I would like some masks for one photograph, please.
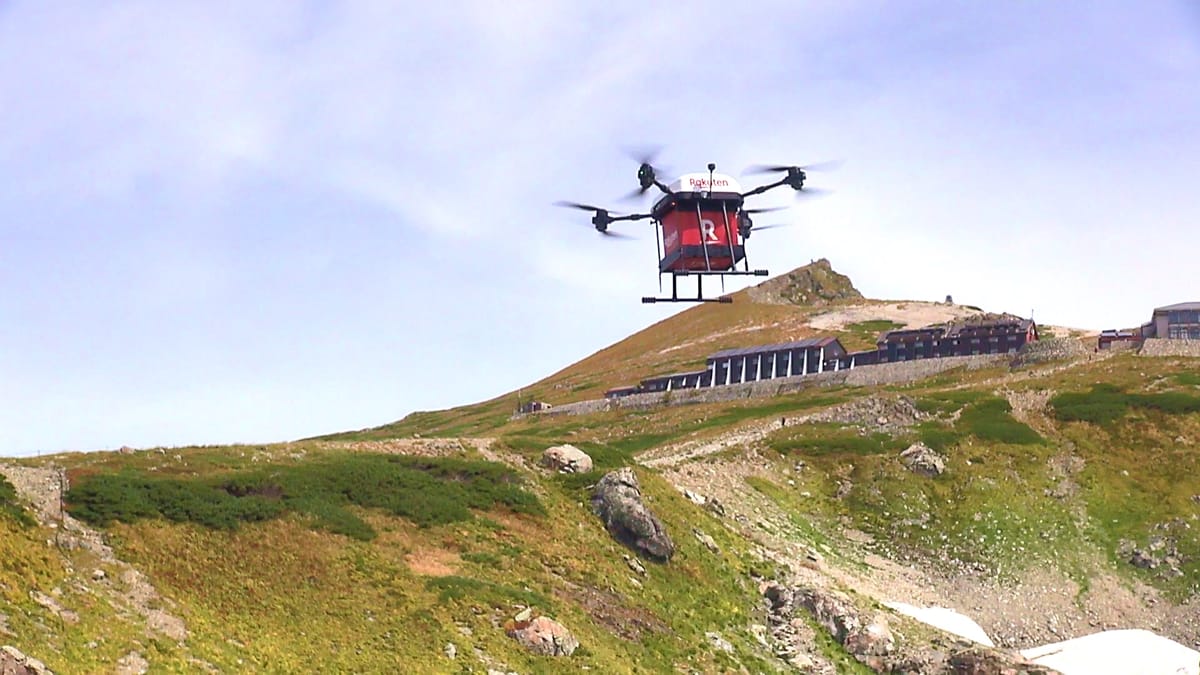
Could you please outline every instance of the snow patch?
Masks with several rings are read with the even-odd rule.
[[[884,605],[895,611],[947,632],[990,647],[996,646],[981,626],[972,619],[952,609],[943,607],[920,607],[900,602],[885,602]]]
[[[1200,652],[1147,630],[1128,629],[1102,632],[1022,651],[1024,657],[1037,663],[1057,670],[1066,675],[1200,675]]]

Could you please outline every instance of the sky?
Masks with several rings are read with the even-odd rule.
[[[837,170],[809,176],[830,195],[802,201],[778,190],[753,203],[789,209],[756,219],[791,224],[749,240],[751,265],[779,274],[824,256],[870,298],[954,301],[1095,330],[1141,324],[1155,306],[1200,299],[1200,8],[1193,2],[1084,1],[979,3],[848,1],[533,2],[89,1],[0,0],[0,456],[135,447],[279,441],[384,424],[410,413],[484,400],[533,382],[688,306],[639,304],[657,291],[652,230],[645,222],[620,228],[639,239],[615,241],[590,230],[589,215],[552,206],[564,199],[635,209],[619,198],[637,186],[630,149],[660,146],[658,161],[680,174],[713,162],[733,176],[754,163],[844,162]]]

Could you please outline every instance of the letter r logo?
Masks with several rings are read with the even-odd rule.
[[[719,240],[715,233],[715,222],[709,219],[700,219],[700,228],[704,236],[705,242],[719,242]]]

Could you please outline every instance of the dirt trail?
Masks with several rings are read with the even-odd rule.
[[[983,314],[982,311],[959,305],[918,301],[858,304],[842,307],[813,316],[809,320],[809,326],[819,330],[842,330],[852,324],[861,322],[886,320],[901,324],[905,327],[912,328],[925,326]]]
[[[466,456],[474,452],[487,461],[503,463],[515,469],[530,469],[529,461],[517,454],[494,449],[496,438],[486,437],[449,437],[447,438],[414,438],[371,441],[325,441],[317,444],[318,448],[357,452],[397,454],[426,457],[443,457]]]

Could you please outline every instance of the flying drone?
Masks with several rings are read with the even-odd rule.
[[[778,210],[773,208],[752,209],[744,207],[745,199],[785,185],[798,193],[815,192],[804,187],[808,171],[832,168],[832,162],[805,166],[759,166],[748,169],[747,173],[782,174],[778,180],[744,192],[735,177],[716,172],[716,164],[708,163],[706,173],[687,173],[668,185],[660,181],[650,158],[643,158],[636,175],[640,186],[630,197],[639,197],[656,187],[662,194],[647,213],[620,214],[600,207],[574,202],[557,202],[557,205],[593,212],[591,223],[600,234],[612,237],[627,237],[608,228],[614,223],[650,219],[655,227],[660,293],[663,275],[671,275],[671,295],[667,297],[642,297],[642,303],[675,302],[705,302],[732,303],[731,296],[704,297],[702,280],[707,276],[720,276],[723,289],[725,276],[768,276],[767,269],[750,269],[744,243],[752,232],[781,226],[777,225],[755,226],[752,219],[754,214]],[[680,297],[678,289],[678,279],[693,275],[697,280],[695,297]]]

